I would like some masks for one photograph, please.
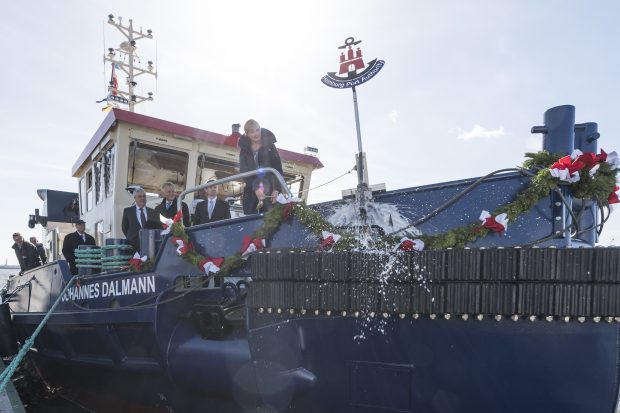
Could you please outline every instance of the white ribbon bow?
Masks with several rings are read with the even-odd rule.
[[[423,241],[419,239],[417,239],[411,240],[411,239],[407,237],[402,237],[398,245],[394,248],[394,251],[398,251],[401,247],[402,244],[409,241],[412,245],[412,250],[417,251],[421,251],[423,250],[425,245]]]
[[[165,228],[166,229],[162,230],[161,235],[166,235],[170,233],[172,228],[173,222],[173,220],[169,218],[167,218],[160,214],[160,223],[161,221]]]
[[[326,240],[331,237],[334,241],[334,243],[336,243],[341,239],[341,235],[330,233],[332,232],[326,231],[322,231],[322,239],[325,240]]]
[[[148,258],[146,255],[141,257],[139,253],[137,252],[136,252],[133,257],[132,259],[138,259],[143,262],[146,262]]]
[[[181,239],[177,239],[176,242],[178,246],[176,250],[176,251],[179,256],[183,254],[182,253],[181,248],[182,250],[185,246],[184,241]]]
[[[278,203],[286,205],[287,204],[292,203],[296,203],[301,201],[299,198],[291,196],[290,198],[281,193],[277,196],[276,200]]]
[[[206,274],[207,272],[207,274],[211,272],[214,273],[216,273],[220,271],[220,268],[211,261],[207,262],[203,265],[203,267]]]
[[[505,231],[507,230],[507,226],[509,221],[507,217],[507,213],[502,213],[494,217],[495,221],[503,226]],[[484,210],[483,210],[479,218],[482,223],[486,223],[486,219],[492,217],[492,216],[488,211]]]

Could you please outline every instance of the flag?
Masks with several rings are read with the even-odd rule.
[[[117,95],[118,85],[118,80],[117,78],[115,69],[119,68],[117,64],[116,63],[112,63],[112,68],[111,77],[110,81],[111,93],[116,96]]]

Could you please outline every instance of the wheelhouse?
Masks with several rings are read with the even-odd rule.
[[[114,108],[104,120],[73,166],[72,175],[79,181],[79,215],[87,224],[87,231],[93,235],[100,246],[109,238],[122,238],[121,221],[123,208],[133,204],[133,198],[126,189],[132,185],[139,185],[147,191],[147,204],[153,208],[160,201],[159,188],[165,182],[174,182],[178,192],[201,184],[212,178],[220,179],[239,173],[238,156],[239,125],[233,125],[231,135],[224,135]],[[284,176],[293,194],[305,200],[313,171],[323,166],[317,157],[281,149],[277,149],[282,160]],[[218,188],[218,196],[230,203],[233,217],[242,215],[240,204],[244,183],[240,181],[233,181]],[[198,202],[202,201],[203,193],[194,193],[185,198],[192,215]]]

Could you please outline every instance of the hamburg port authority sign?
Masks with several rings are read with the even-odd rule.
[[[385,63],[383,60],[373,59],[365,65],[362,53],[361,48],[354,49],[362,40],[357,41],[352,37],[348,37],[345,41],[344,45],[338,47],[338,49],[344,49],[340,56],[338,75],[336,72],[329,72],[320,80],[327,86],[340,89],[355,87],[364,83],[371,79],[381,70]]]

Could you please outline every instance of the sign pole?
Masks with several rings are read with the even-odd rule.
[[[363,225],[365,226],[367,217],[366,208],[366,202],[371,198],[367,196],[368,188],[368,184],[365,180],[365,166],[361,135],[361,131],[356,88],[353,85],[352,90],[355,118],[358,147],[358,155],[356,160],[356,164],[358,181],[356,198],[359,205],[360,217]]]
[[[352,36],[345,39],[344,45],[337,47],[342,51],[339,58],[339,72],[329,72],[320,80],[326,85],[330,87],[339,89],[352,88],[358,147],[358,153],[356,161],[356,165],[358,180],[356,195],[356,201],[358,202],[362,226],[365,227],[367,223],[367,212],[366,210],[367,202],[373,198],[368,187],[365,158],[362,145],[361,133],[356,89],[355,85],[361,85],[375,76],[386,63],[382,60],[374,59],[367,63],[365,62],[361,48],[357,46],[361,43],[361,39],[356,41]]]

